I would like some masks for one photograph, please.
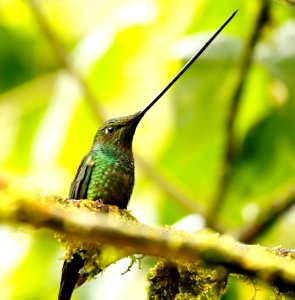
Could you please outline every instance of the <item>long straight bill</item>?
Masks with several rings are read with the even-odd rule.
[[[182,75],[197,59],[207,48],[225,27],[233,18],[237,12],[238,10],[237,8],[219,28],[212,36],[197,53],[192,56],[191,58],[175,76],[166,86],[148,105],[145,109],[140,112],[138,116],[141,117],[162,97],[171,87]]]

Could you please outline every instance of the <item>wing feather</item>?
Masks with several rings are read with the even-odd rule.
[[[60,289],[58,299],[61,300],[70,300],[73,290],[76,284],[80,285],[86,280],[86,276],[80,276],[79,272],[81,268],[83,268],[85,261],[79,254],[74,254],[73,258],[70,262],[65,261],[62,272],[62,276],[60,285]],[[93,153],[90,151],[83,159],[79,167],[74,180],[72,183],[70,188],[69,199],[85,199],[87,196],[87,191],[90,181],[94,166]]]
[[[79,167],[74,180],[71,185],[70,189],[69,198],[72,199],[86,199],[87,195],[87,192],[93,170],[95,163],[93,159],[93,153],[90,151],[83,159]]]

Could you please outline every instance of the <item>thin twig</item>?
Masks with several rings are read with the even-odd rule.
[[[77,81],[84,92],[86,98],[89,105],[99,122],[103,122],[105,115],[103,111],[102,106],[98,105],[99,101],[85,80],[74,67],[68,58],[68,54],[66,50],[62,45],[57,36],[52,29],[46,19],[42,13],[37,1],[33,0],[27,0],[28,4],[38,23],[44,35],[47,39],[59,63],[63,68],[67,69],[70,73]]]
[[[195,199],[191,198],[179,188],[178,188],[157,171],[155,173],[155,168],[153,167],[144,160],[141,156],[137,155],[136,160],[139,164],[141,168],[145,173],[147,175],[163,189],[172,199],[177,199],[178,204],[180,204],[186,211],[200,214],[204,214],[205,211],[203,206],[200,205]]]
[[[70,72],[80,85],[85,95],[85,100],[90,107],[95,117],[100,123],[105,121],[106,119],[101,105],[99,105],[99,101],[91,89],[89,85],[74,67],[68,58],[68,53],[57,37],[55,33],[42,13],[36,0],[27,0],[30,8],[49,43],[53,51],[61,66]],[[150,179],[154,182],[164,191],[171,196],[173,200],[181,204],[181,206],[189,212],[200,213],[201,208],[196,205],[194,200],[187,196],[185,192],[176,187],[159,173],[154,167],[149,164],[142,158],[135,154],[136,160],[139,166]]]
[[[254,222],[243,229],[241,231],[238,238],[241,242],[249,244],[254,242],[262,235],[271,228],[274,223],[287,211],[295,204],[295,189],[293,188],[287,195],[275,201],[272,201],[271,205],[265,210],[260,213],[259,214]]]
[[[224,154],[221,170],[220,182],[219,182],[216,193],[213,199],[207,215],[207,224],[213,228],[215,228],[217,223],[217,216],[222,206],[231,179],[232,171],[232,165],[235,154],[235,141],[234,126],[242,95],[253,59],[254,48],[258,41],[261,33],[269,18],[270,0],[263,0],[261,2],[256,23],[246,46],[240,64],[239,76],[233,93],[229,112],[226,123],[226,138]]]
[[[295,0],[286,0],[289,4],[295,6]]]

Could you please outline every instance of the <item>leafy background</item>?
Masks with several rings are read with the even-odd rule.
[[[181,229],[192,230],[202,226],[204,219],[195,212],[208,210],[221,184],[224,152],[227,139],[226,124],[240,69],[240,62],[264,1],[246,0],[221,1],[205,0],[194,1],[190,0],[130,0],[94,1],[46,0],[40,1],[2,0],[0,4],[0,152],[1,173],[17,181],[65,196],[81,159],[88,150],[101,119],[130,114],[142,109],[164,86],[192,53],[198,49],[231,12],[239,8],[238,14],[208,50],[146,116],[137,130],[134,142],[136,157],[136,184],[129,208],[141,222],[158,225],[178,223]],[[254,220],[255,216],[292,187],[295,181],[295,84],[294,80],[295,60],[295,34],[294,5],[283,1],[270,1],[269,18],[253,50],[253,59],[243,80],[244,86],[234,124],[235,157],[230,162],[231,176],[220,206],[213,216],[227,232],[236,236],[240,229]],[[1,225],[0,232],[0,281],[1,299],[56,299],[60,277],[63,253],[51,233],[26,229],[13,230]],[[129,263],[126,259],[109,268],[103,275],[75,291],[73,299],[145,299],[145,273],[155,262],[150,258],[145,258],[141,266],[122,276]],[[286,213],[281,215],[270,229],[256,241],[263,245],[295,248],[294,224],[294,208]],[[228,292],[224,299],[252,299],[256,292],[250,281],[231,278]],[[270,288],[263,286],[256,293],[256,299],[270,299],[276,293]],[[85,94],[85,88],[90,88],[101,113],[95,113],[90,97]],[[44,26],[50,28],[49,37],[44,30]]]

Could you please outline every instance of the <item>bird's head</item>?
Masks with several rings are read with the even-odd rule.
[[[107,146],[107,145],[131,149],[133,137],[138,124],[142,118],[145,112],[143,111],[128,116],[120,117],[111,119],[105,122],[98,130],[95,136],[94,141],[94,145]]]

